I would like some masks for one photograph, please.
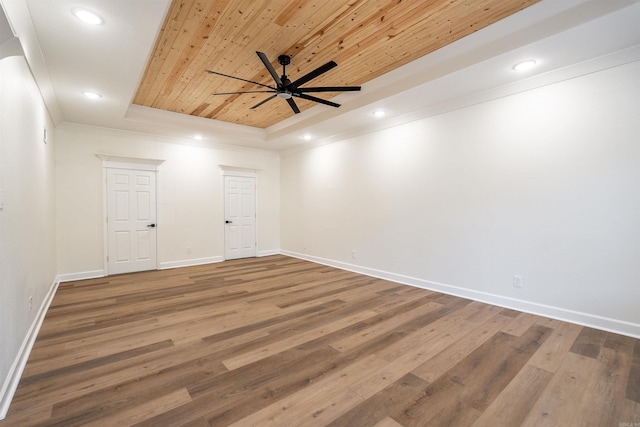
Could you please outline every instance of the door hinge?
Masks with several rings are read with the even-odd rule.
[[[107,256],[107,262],[109,262],[109,256]]]

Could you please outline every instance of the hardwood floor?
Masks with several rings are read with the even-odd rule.
[[[640,427],[640,342],[636,339],[368,277],[283,256],[271,256],[180,269],[130,274],[62,284],[46,317],[6,419],[0,426],[296,426],[589,426]]]

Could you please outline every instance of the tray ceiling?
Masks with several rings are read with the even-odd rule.
[[[256,51],[265,52],[280,75],[282,68],[277,62],[278,55],[285,54],[293,57],[286,74],[293,80],[332,60],[338,63],[338,67],[310,82],[306,86],[332,86],[361,85],[396,68],[436,50],[533,4],[539,0],[440,0],[422,1],[382,0],[330,0],[319,2],[304,0],[249,0],[208,2],[191,0],[173,0],[167,14],[134,99],[134,104],[260,128],[266,128],[294,115],[286,101],[275,99],[254,110],[249,109],[270,94],[253,94],[214,96],[215,92],[230,92],[260,89],[257,85],[206,73],[207,69],[273,86],[273,80],[256,55]],[[312,107],[333,108],[296,98],[296,102],[302,111]],[[352,93],[341,96],[341,102],[347,102]],[[338,94],[316,94],[326,99]]]

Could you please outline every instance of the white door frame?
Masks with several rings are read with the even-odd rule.
[[[244,177],[254,178],[256,183],[255,196],[255,206],[256,218],[255,225],[256,257],[258,257],[259,251],[259,244],[258,240],[259,230],[259,218],[257,215],[259,209],[258,202],[259,199],[258,194],[258,177],[259,169],[255,169],[223,165],[219,165],[221,172],[220,180],[221,196],[222,201],[221,205],[222,213],[222,220],[220,225],[222,232],[222,258],[226,260],[226,229],[224,221],[225,215],[225,192],[225,176]]]
[[[104,273],[106,277],[109,275],[109,267],[107,257],[109,253],[108,240],[108,225],[106,219],[108,216],[108,208],[107,203],[108,197],[107,174],[107,169],[116,169],[143,170],[155,172],[156,180],[156,223],[158,223],[158,217],[157,206],[159,205],[158,196],[158,177],[159,173],[158,166],[164,162],[164,160],[154,159],[137,158],[100,153],[95,154],[102,161],[103,171],[103,250]],[[156,230],[156,270],[158,263],[157,249],[159,245],[159,234]]]

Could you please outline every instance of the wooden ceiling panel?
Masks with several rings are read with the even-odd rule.
[[[338,67],[309,82],[306,86],[336,86],[359,85],[440,48],[535,3],[540,0],[435,0],[419,1],[383,0],[326,0],[322,2],[307,0],[173,0],[134,99],[135,104],[261,128],[266,128],[293,115],[289,105],[281,99],[275,99],[254,110],[249,108],[271,94],[253,94],[214,96],[213,93],[259,90],[260,86],[207,73],[206,69],[273,86],[273,80],[255,53],[260,50],[266,54],[279,75],[283,69],[277,62],[278,55],[285,54],[293,57],[286,74],[293,80],[332,60],[338,62]],[[301,111],[319,104],[295,98]],[[327,100],[336,93],[317,95]]]

